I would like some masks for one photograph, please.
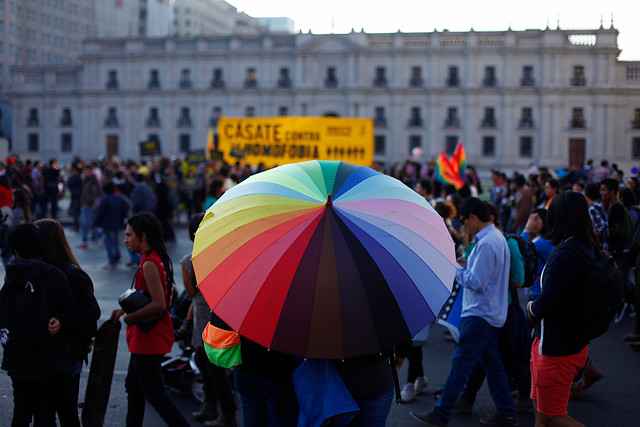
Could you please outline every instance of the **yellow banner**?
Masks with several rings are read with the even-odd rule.
[[[238,118],[220,117],[218,124],[218,150],[222,152],[225,161],[231,165],[241,159],[254,166],[262,162],[268,168],[284,164],[312,160],[341,160],[358,165],[371,166],[373,159],[374,147],[373,124],[372,119],[321,117],[280,117],[258,118]]]

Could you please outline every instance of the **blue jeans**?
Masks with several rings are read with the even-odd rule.
[[[165,423],[170,426],[183,427],[189,427],[188,423],[167,393],[163,382],[161,366],[163,355],[148,355],[132,354],[125,383],[128,404],[126,422],[126,427],[139,427],[143,425],[145,406],[145,398],[158,413]]]
[[[435,407],[436,414],[445,421],[449,420],[452,409],[475,365],[480,362],[487,375],[487,383],[498,412],[507,417],[515,417],[516,413],[510,390],[508,380],[501,357],[499,345],[499,336],[500,328],[491,326],[486,320],[475,316],[463,317],[460,329],[460,338],[453,357],[451,369],[441,396]]]
[[[366,400],[362,399],[355,399],[360,409],[356,417],[349,423],[349,427],[385,427],[387,419],[394,396],[395,390],[392,388],[385,393],[379,396],[375,399],[370,399]]]
[[[88,243],[89,232],[92,226],[94,220],[96,207],[92,206],[86,207],[82,206],[81,211],[81,239],[82,243]]]
[[[240,395],[243,415],[243,426],[248,427],[285,427],[296,426],[299,408],[290,376],[284,384],[269,379],[259,374],[249,371],[241,366],[234,369],[234,377],[236,389]]]
[[[109,264],[114,265],[118,263],[120,259],[120,254],[118,244],[118,237],[119,231],[109,230],[104,230],[104,245],[106,249],[108,256]]]

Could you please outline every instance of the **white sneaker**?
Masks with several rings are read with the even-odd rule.
[[[408,383],[403,386],[401,393],[401,398],[403,403],[406,403],[411,401],[415,399],[416,395],[416,394],[413,383]]]
[[[423,390],[427,388],[429,383],[427,378],[425,376],[421,376],[416,379],[414,383],[414,387],[415,393],[416,395],[420,394]]]

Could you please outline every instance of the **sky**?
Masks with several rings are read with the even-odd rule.
[[[288,17],[294,20],[296,31],[311,32],[316,34],[329,33],[344,33],[363,30],[368,33],[387,32],[429,32],[435,30],[468,31],[472,28],[477,31],[504,31],[510,27],[514,30],[556,28],[559,21],[560,29],[598,29],[602,21],[604,28],[609,28],[613,16],[614,27],[619,30],[618,43],[621,53],[618,59],[640,61],[640,2],[636,0],[532,0],[528,1],[516,0],[456,0],[452,1],[416,0],[389,0],[385,1],[359,0],[325,0],[312,2],[305,0],[225,0],[252,17]]]

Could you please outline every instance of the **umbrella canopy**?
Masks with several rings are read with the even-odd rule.
[[[192,258],[199,289],[214,312],[240,334],[266,347],[302,357],[339,359],[380,352],[415,335],[434,319],[450,294],[456,270],[454,244],[442,219],[422,197],[398,180],[365,167],[337,161],[310,161],[281,166],[252,176],[226,192],[207,212],[196,234]]]

